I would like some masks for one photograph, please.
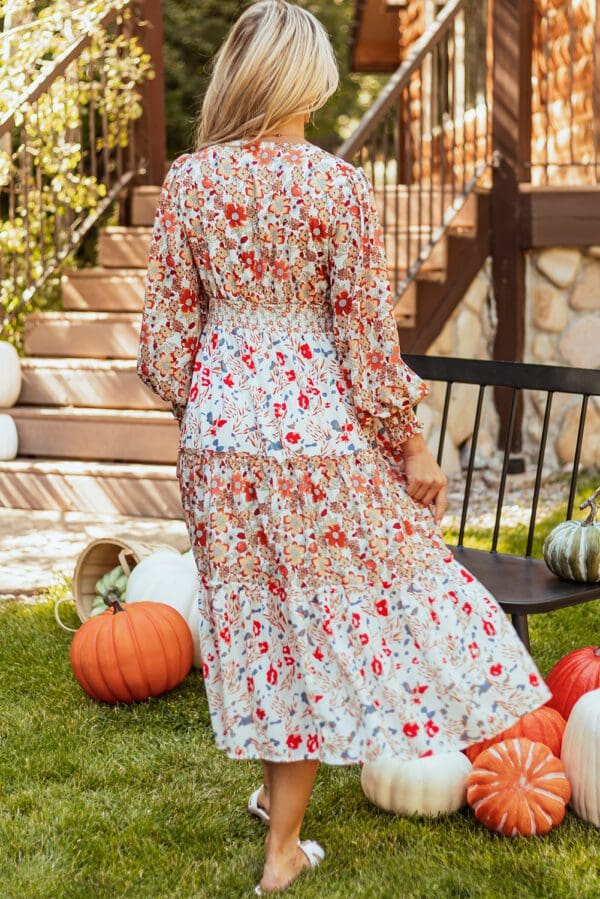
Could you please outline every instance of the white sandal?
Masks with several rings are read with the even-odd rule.
[[[266,810],[258,805],[258,797],[262,789],[262,785],[249,797],[247,808],[249,813],[255,816],[261,820],[266,824],[270,824],[270,817]]]
[[[315,841],[311,840],[300,841],[299,839],[298,845],[308,859],[311,869],[315,868],[325,859],[325,851],[321,845]],[[264,895],[261,888],[260,884],[257,884],[254,891],[256,895]],[[288,886],[292,886],[291,882]]]

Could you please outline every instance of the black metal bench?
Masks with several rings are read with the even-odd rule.
[[[578,395],[581,399],[578,431],[570,480],[566,519],[572,518],[589,397],[600,396],[600,371],[544,365],[413,355],[403,355],[407,364],[428,382],[440,381],[446,383],[438,449],[438,464],[442,460],[447,428],[452,388],[454,384],[471,384],[479,387],[463,498],[457,546],[449,546],[455,555],[492,593],[511,620],[520,638],[529,651],[528,616],[600,598],[600,584],[593,585],[562,581],[549,572],[544,562],[531,558],[553,397],[555,393]],[[523,556],[501,554],[497,549],[515,425],[520,396],[525,389],[546,393],[546,399],[536,469],[526,547]],[[463,545],[467,519],[484,398],[487,388],[506,388],[510,393],[510,411],[505,433],[494,524],[490,551],[468,548]]]

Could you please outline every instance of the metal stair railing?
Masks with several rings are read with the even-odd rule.
[[[414,44],[406,59],[391,77],[354,132],[337,151],[341,157],[363,167],[372,180],[385,238],[392,289],[397,302],[417,275],[434,248],[489,166],[489,119],[487,1],[483,0],[450,0],[439,13],[431,25]]]

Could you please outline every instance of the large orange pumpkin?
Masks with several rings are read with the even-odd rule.
[[[540,742],[546,745],[556,757],[560,757],[561,745],[566,722],[559,712],[545,705],[526,714],[513,725],[496,736],[466,748],[466,754],[470,761],[474,762],[480,752],[499,742],[507,739],[524,737],[535,742]]]
[[[600,646],[588,646],[572,651],[558,661],[545,679],[553,695],[546,706],[556,709],[567,721],[573,707],[577,701],[584,693],[600,688]]]
[[[491,830],[510,837],[545,834],[562,821],[572,791],[562,763],[544,744],[523,738],[514,738],[497,743],[479,754],[467,779],[467,801],[474,811],[477,820]]]
[[[70,646],[70,660],[75,678],[83,689],[96,700],[110,703],[139,701],[163,694],[180,684],[191,669],[194,651],[192,638],[188,625],[178,611],[163,603],[143,602],[124,606],[114,599],[109,610],[83,623],[75,635]]]

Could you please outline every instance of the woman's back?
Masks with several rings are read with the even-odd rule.
[[[401,362],[388,282],[381,230],[376,219],[372,189],[364,172],[312,144],[260,140],[211,146],[175,160],[164,185],[150,258],[143,340],[162,347],[169,372],[177,361],[187,402],[182,431],[182,447],[193,450],[238,451],[277,456],[333,456],[365,449],[375,440],[371,421],[357,417],[360,412],[397,418],[404,438],[418,426],[412,408],[426,388]],[[161,292],[162,309],[152,305],[152,292]]]

